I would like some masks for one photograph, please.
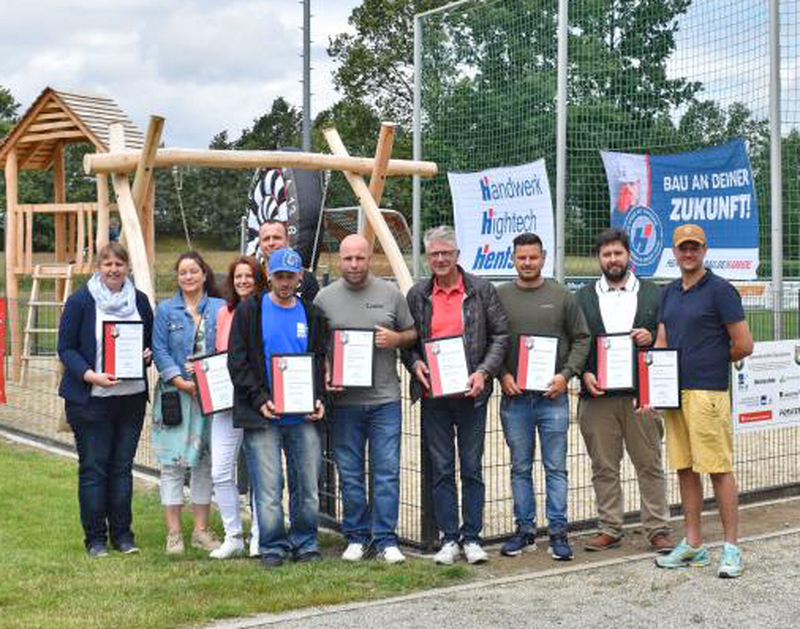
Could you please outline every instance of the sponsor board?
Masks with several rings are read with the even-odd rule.
[[[513,239],[520,234],[530,232],[539,235],[548,254],[542,272],[547,277],[553,277],[555,249],[553,210],[544,159],[529,164],[498,168],[472,173],[447,173],[452,197],[456,235],[461,252],[460,263],[465,270],[474,274],[495,277],[516,277],[516,272],[513,265]]]
[[[739,433],[749,431],[800,425],[800,340],[755,342],[753,354],[746,359],[733,363],[731,370],[732,410],[735,431]]]

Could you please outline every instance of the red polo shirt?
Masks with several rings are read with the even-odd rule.
[[[433,281],[432,297],[431,338],[437,338],[462,335],[463,331],[462,306],[465,292],[463,277],[460,272],[457,284],[450,288],[442,288],[435,277]]]

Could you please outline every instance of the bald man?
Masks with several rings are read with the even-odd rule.
[[[405,558],[399,549],[396,531],[399,506],[399,482],[401,419],[400,384],[397,371],[397,349],[411,346],[417,338],[413,320],[403,295],[393,284],[370,276],[371,254],[370,244],[361,235],[350,235],[341,242],[339,254],[341,278],[321,290],[314,302],[324,313],[330,329],[367,328],[375,330],[375,343],[373,359],[373,386],[369,388],[329,388],[334,456],[342,487],[344,514],[342,526],[348,545],[342,556],[346,561],[360,561],[371,548],[379,558],[388,563],[401,563]],[[373,496],[371,513],[365,482],[365,453],[369,441],[373,486]]]

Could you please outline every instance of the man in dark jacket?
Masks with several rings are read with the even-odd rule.
[[[508,346],[507,319],[494,288],[488,281],[465,272],[457,265],[459,252],[453,229],[446,225],[427,230],[424,239],[427,261],[434,277],[418,282],[410,290],[406,298],[418,333],[418,342],[403,353],[403,362],[412,374],[411,392],[413,401],[422,398],[421,422],[424,446],[432,466],[433,495],[437,525],[442,533],[442,547],[434,559],[438,564],[451,565],[460,555],[462,545],[468,563],[483,563],[488,558],[480,543],[485,493],[482,471],[487,401],[492,389],[492,379],[499,371]],[[465,345],[468,374],[464,395],[435,399],[430,397],[429,369],[424,358],[423,340],[462,335]],[[454,475],[455,463],[454,436],[458,441],[461,480],[463,523],[459,529],[458,499]]]
[[[596,498],[600,528],[599,533],[586,542],[586,550],[599,551],[619,546],[624,533],[623,524],[624,509],[622,488],[620,482],[620,467],[624,446],[636,470],[641,500],[641,519],[652,550],[661,553],[669,552],[674,546],[670,538],[668,501],[666,495],[666,479],[662,461],[663,424],[656,411],[636,412],[634,392],[603,391],[598,385],[596,337],[608,334],[629,332],[637,347],[650,347],[655,339],[661,289],[652,282],[638,278],[628,268],[630,249],[627,233],[615,227],[600,233],[595,247],[603,276],[578,291],[577,298],[591,332],[591,348],[586,369],[582,377],[582,396],[579,409],[580,426],[592,463],[592,480]]]
[[[321,439],[316,422],[323,418],[324,365],[326,326],[324,317],[315,306],[295,296],[302,268],[300,256],[291,249],[283,248],[272,253],[269,262],[271,290],[248,298],[237,307],[230,334],[228,364],[234,387],[234,426],[245,429],[244,444],[258,518],[261,563],[268,568],[280,566],[289,555],[297,561],[314,561],[320,558],[317,541],[318,517],[318,484],[322,463]],[[276,354],[299,354],[312,353],[314,358],[315,411],[310,415],[277,414],[274,399],[271,357]],[[288,469],[289,504],[291,525],[287,535],[282,506],[282,450],[289,462]]]

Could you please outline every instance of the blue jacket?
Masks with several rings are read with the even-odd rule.
[[[179,290],[176,295],[158,304],[155,317],[153,336],[153,357],[161,379],[166,384],[179,375],[188,380],[190,376],[185,371],[184,366],[188,357],[194,354],[195,326],[192,316],[185,307],[182,295]],[[224,300],[204,295],[198,305],[198,310],[204,322],[205,328],[205,353],[215,352],[216,322],[218,310],[226,304]]]
[[[87,370],[97,371],[95,363],[97,349],[96,328],[96,302],[85,285],[67,299],[60,321],[58,337],[58,355],[65,368],[59,389],[59,395],[67,400],[85,405],[89,400],[92,387],[82,379]],[[153,312],[145,294],[137,290],[136,295],[137,310],[144,324],[145,347],[150,349],[153,329]]]

